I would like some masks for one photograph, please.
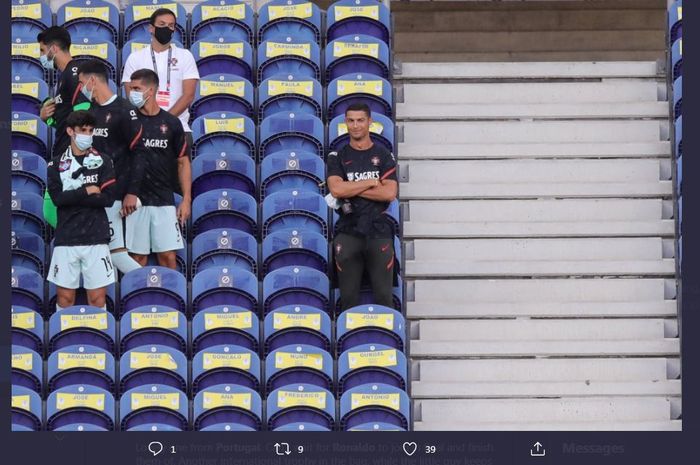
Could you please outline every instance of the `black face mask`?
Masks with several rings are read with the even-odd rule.
[[[167,27],[155,27],[154,35],[156,39],[160,44],[165,45],[171,42],[174,31]]]

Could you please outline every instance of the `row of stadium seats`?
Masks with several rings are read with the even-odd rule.
[[[668,11],[668,19],[670,54],[670,64],[672,84],[671,90],[673,99],[674,141],[673,151],[675,156],[676,166],[676,188],[678,208],[678,218],[679,232],[678,243],[679,251],[678,256],[679,263],[682,263],[682,222],[683,200],[682,196],[683,164],[682,138],[683,134],[682,127],[682,108],[683,86],[682,65],[683,61],[682,52],[682,0],[676,0],[670,4]]]

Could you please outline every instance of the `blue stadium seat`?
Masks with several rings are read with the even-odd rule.
[[[190,39],[190,43],[210,37],[225,37],[230,40],[243,41],[253,44],[254,22],[254,13],[251,7],[245,3],[237,0],[206,0],[195,5],[191,14],[192,29]]]
[[[108,77],[116,83],[122,77],[117,75],[118,65],[118,54],[116,46],[111,42],[96,36],[81,35],[72,37],[72,44],[70,50],[73,59],[80,62],[93,59],[100,61],[108,70]]]
[[[270,431],[292,424],[301,424],[318,426],[326,430],[334,430],[336,425],[335,398],[331,392],[316,385],[310,384],[297,383],[284,386],[269,393],[267,397],[267,426]]]
[[[318,233],[329,238],[329,221],[328,208],[324,198],[320,194],[303,190],[285,190],[268,195],[263,202],[262,215],[263,237],[280,230],[289,229],[304,230]]]
[[[11,240],[12,266],[26,268],[34,271],[44,276],[45,251],[45,244],[42,238],[36,234],[24,231],[11,231]]]
[[[338,392],[343,393],[352,388],[368,383],[382,383],[406,390],[407,382],[407,365],[406,356],[400,351],[392,347],[382,344],[363,344],[344,351],[338,358]]]
[[[119,34],[120,14],[118,8],[112,3],[101,0],[73,0],[59,7],[57,11],[56,18],[57,24],[62,25],[69,32],[72,37],[79,37],[87,35],[106,41],[111,42],[116,45],[119,44]]]
[[[52,12],[48,4],[41,0],[12,0],[11,19],[11,29],[12,37],[22,36],[31,37],[36,37],[42,31],[49,27],[53,24]]]
[[[81,423],[74,423],[56,428],[52,431],[61,432],[94,432],[98,431],[103,432],[108,430],[100,426],[95,425],[91,424]]]
[[[210,307],[221,305],[228,305],[241,307],[257,313],[258,309],[258,281],[256,276],[249,272],[237,267],[231,268],[215,266],[199,272],[194,277],[192,281],[192,310],[193,314]]]
[[[249,388],[231,384],[218,384],[206,388],[195,394],[193,407],[194,427],[195,431],[216,427],[223,428],[227,425],[239,425],[255,430],[262,430],[262,401],[259,393]]]
[[[258,119],[259,124],[265,118],[279,112],[300,114],[307,113],[319,118],[323,117],[322,103],[323,99],[323,90],[321,84],[317,80],[304,76],[299,77],[292,74],[278,74],[264,80],[259,86],[259,106]]]
[[[49,130],[47,125],[36,115],[23,112],[12,112],[11,133],[12,140],[11,145],[12,150],[26,151],[37,154],[46,159],[49,152]]]
[[[683,136],[682,127],[683,129],[682,120],[683,116],[681,114],[675,123],[675,144],[676,142],[675,151],[676,157],[680,157],[683,153],[682,146],[682,134]]]
[[[195,236],[209,230],[224,228],[239,230],[252,235],[256,235],[257,227],[257,203],[253,197],[237,190],[216,189],[199,195],[194,200],[192,206],[192,223]]]
[[[11,392],[11,422],[13,431],[25,430],[38,431],[42,430],[42,403],[40,395],[31,389],[21,386],[12,385]]]
[[[337,355],[355,347],[370,344],[380,344],[403,352],[405,345],[405,335],[406,329],[404,317],[397,310],[377,305],[362,305],[350,309],[340,314],[337,320],[337,338],[336,349]]]
[[[266,392],[270,393],[275,390],[293,384],[306,384],[320,387],[332,392],[334,388],[333,375],[334,371],[333,358],[329,353],[317,347],[301,344],[286,345],[271,352],[266,356],[265,365]]]
[[[121,293],[121,303],[119,316],[130,310],[147,305],[162,305],[176,309],[181,312],[186,312],[187,292],[187,282],[183,275],[171,269],[155,266],[137,269],[125,274],[120,281]]]
[[[272,0],[261,7],[258,14],[258,44],[272,38],[282,36],[289,36],[306,41],[312,41],[321,44],[321,11],[318,6],[308,0]]]
[[[341,396],[340,405],[340,413],[341,429],[346,431],[358,428],[362,430],[368,428],[374,429],[374,425],[380,425],[380,428],[385,429],[393,427],[400,430],[407,430],[410,423],[410,401],[406,392],[396,387],[380,383],[371,383],[351,388]]]
[[[683,63],[682,50],[682,38],[680,38],[675,42],[673,44],[671,50],[672,79],[675,81],[682,76],[682,67]]]
[[[97,307],[76,305],[55,313],[49,318],[49,352],[75,345],[91,345],[116,355],[115,343],[116,339],[116,324],[114,316],[104,309]]]
[[[260,323],[256,314],[243,308],[224,305],[209,307],[195,314],[192,320],[192,328],[193,352],[195,353],[208,348],[226,343],[243,347],[257,353],[259,346],[259,335]]]
[[[214,431],[233,432],[252,431],[256,431],[256,429],[248,427],[243,425],[232,423],[221,423],[202,428],[200,431]]]
[[[13,344],[11,348],[11,385],[16,386],[21,386],[32,390],[41,395],[43,387],[43,363],[41,355],[34,351],[26,347],[15,345]]]
[[[114,430],[115,416],[115,399],[109,391],[89,385],[75,384],[58,389],[49,395],[46,402],[47,418],[47,430],[50,431],[76,423],[93,425],[109,431]]]
[[[12,151],[11,158],[12,180],[12,190],[30,192],[34,193],[43,197],[47,181],[47,163],[43,158],[36,154],[23,151]]]
[[[49,83],[53,73],[43,68],[39,59],[41,53],[39,44],[36,40],[36,35],[23,36],[13,34],[11,46],[11,76],[21,76],[26,79],[35,79],[42,80]]]
[[[348,431],[363,431],[367,432],[382,431],[407,431],[405,428],[395,425],[389,423],[377,422],[370,422],[366,423],[360,424],[346,430]]]
[[[116,373],[114,356],[109,352],[96,346],[82,344],[65,346],[53,352],[48,358],[47,383],[49,393],[75,384],[97,387],[114,394],[116,385],[115,381]]]
[[[12,306],[24,307],[43,315],[44,305],[44,281],[42,276],[34,271],[25,268],[12,266],[11,269],[11,286],[12,288],[11,301]]]
[[[254,117],[254,88],[250,81],[242,77],[231,74],[218,73],[205,76],[200,79],[196,89],[195,98],[190,108],[192,120],[209,113],[215,112],[230,111],[244,115],[250,118]]]
[[[195,198],[205,192],[222,189],[240,191],[252,196],[256,194],[256,168],[254,160],[246,153],[220,152],[222,153],[206,152],[198,155],[192,162],[192,191]]]
[[[341,76],[331,82],[328,87],[328,117],[332,119],[339,116],[344,116],[346,110],[349,105],[355,103],[366,103],[370,108],[373,119],[379,114],[390,118],[393,114],[393,106],[392,87],[389,82],[377,75],[366,73],[353,73]]]
[[[12,230],[18,232],[28,232],[36,234],[45,239],[48,233],[46,224],[43,218],[43,197],[32,192],[18,191],[11,191],[12,226]]]
[[[272,271],[266,275],[263,282],[263,296],[265,315],[275,309],[288,305],[306,305],[318,308],[330,313],[329,308],[329,282],[327,274],[311,268],[303,267],[288,266]]]
[[[325,181],[325,164],[322,158],[313,152],[290,150],[271,153],[264,158],[261,163],[261,177],[260,196],[262,201],[267,195],[288,189],[305,190],[321,194],[325,194],[325,188],[321,187]]]
[[[264,355],[285,346],[292,344],[302,344],[319,348],[328,352],[331,352],[331,323],[330,316],[325,312],[319,309],[304,305],[289,305],[278,308],[267,314],[264,324]]]
[[[283,151],[308,151],[322,156],[324,143],[324,124],[318,117],[304,113],[288,113],[280,112],[265,118],[260,126],[260,139],[259,158],[262,159],[272,153]]]
[[[38,353],[43,353],[44,345],[44,321],[42,316],[37,312],[28,308],[15,305],[11,306],[11,344],[25,347]]]
[[[389,10],[380,2],[373,0],[341,0],[328,7],[326,25],[328,42],[349,34],[364,34],[375,37],[389,44],[391,36],[390,30],[391,23]]]
[[[120,378],[119,383],[119,392],[124,393],[136,387],[153,384],[167,385],[187,393],[188,379],[188,364],[187,357],[182,352],[167,346],[152,344],[137,347],[122,354],[119,367]]]
[[[256,134],[255,125],[251,119],[241,114],[232,112],[214,112],[196,118],[192,123],[193,149],[193,158],[202,153],[247,153],[254,157]]]
[[[131,54],[141,50],[147,47],[151,44],[149,37],[145,39],[139,39],[131,40],[125,43],[121,49],[120,54],[122,67],[126,62],[128,58]],[[184,48],[181,42],[173,40],[170,42],[179,48]]]
[[[219,267],[240,268],[257,275],[257,265],[258,245],[256,239],[251,235],[238,230],[221,228],[203,232],[195,237],[192,244],[193,264],[193,275],[212,267]]]
[[[183,313],[175,309],[160,305],[151,305],[137,308],[128,312],[121,317],[120,324],[120,352],[123,353],[143,345],[155,344],[172,348],[186,354],[188,350],[187,343],[187,319]]]
[[[188,276],[189,253],[186,244],[183,248],[176,250],[176,271],[184,276]],[[147,259],[147,266],[159,266],[158,253],[151,253]],[[187,237],[186,230],[187,226],[183,227],[181,225],[181,230],[183,237]],[[176,208],[181,201],[181,197],[176,194]]]
[[[32,114],[39,115],[41,103],[49,97],[49,91],[48,86],[44,80],[33,77],[24,77],[20,75],[16,75],[12,77],[12,85],[11,90],[12,94],[11,101],[11,107],[13,111],[18,111]]]
[[[315,41],[296,38],[292,36],[277,36],[260,43],[257,50],[257,82],[260,83],[267,79],[280,74],[287,75],[291,74],[299,77],[309,77],[321,81],[321,61],[320,48]]]
[[[137,39],[150,42],[151,37],[148,30],[149,22],[151,14],[156,10],[160,8],[166,8],[171,10],[176,16],[176,27],[173,35],[173,39],[186,45],[187,15],[185,7],[174,0],[131,0],[124,10],[124,42]]]
[[[240,346],[229,344],[210,346],[196,353],[192,360],[192,386],[194,395],[203,389],[222,384],[231,384],[255,390],[259,390],[261,371],[260,360],[258,354],[250,350]]]
[[[322,431],[326,432],[331,430],[316,424],[310,423],[298,422],[290,423],[276,428],[272,431],[287,432],[293,431],[298,432],[304,432],[315,431],[319,432]]]
[[[312,268],[327,273],[328,269],[328,240],[322,235],[312,231],[285,229],[268,234],[264,240],[262,248],[263,256],[263,273],[266,274],[277,269],[287,266],[299,266]]]
[[[246,41],[237,40],[232,38],[217,36],[210,36],[194,43],[190,48],[199,70],[201,76],[220,73],[238,76],[250,81],[254,81],[253,68],[253,50],[250,44]]]
[[[107,287],[106,294],[106,307],[108,312],[116,316],[115,307],[116,309],[116,287],[114,282]],[[49,285],[49,297],[47,311],[48,315],[52,313],[56,310],[56,303],[57,297],[56,292],[56,287],[54,283],[50,282]],[[87,295],[86,291],[83,287],[83,280],[81,275],[80,282],[80,287],[76,291],[76,296],[74,305],[84,306],[88,305]]]
[[[187,431],[189,426],[189,407],[186,393],[167,385],[151,384],[134,388],[122,394],[120,402],[121,431],[136,431],[143,427],[153,432],[153,426],[156,426],[156,431],[171,430]]]
[[[682,37],[682,0],[677,0],[672,2],[668,10],[669,34],[669,39],[671,43],[675,42],[678,38]]]
[[[682,105],[683,83],[682,85],[683,79],[681,75],[679,78],[674,81],[673,86],[674,115],[674,120],[678,119],[682,113]]]
[[[394,122],[382,114],[372,113],[372,123],[370,127],[370,136],[374,142],[384,147],[391,152],[393,152],[394,144]],[[337,150],[348,143],[349,139],[347,132],[347,126],[345,122],[345,117],[341,114],[334,118],[329,124],[329,138],[328,138],[330,150]]]
[[[360,34],[354,34],[337,38],[328,44],[325,51],[326,83],[348,74],[372,74],[386,79],[390,79],[390,55],[388,45],[381,40],[371,36]]]

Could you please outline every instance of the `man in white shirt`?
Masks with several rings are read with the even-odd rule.
[[[189,50],[177,47],[171,43],[177,20],[175,13],[165,7],[154,11],[150,18],[151,45],[130,55],[124,66],[122,80],[125,85],[127,94],[131,91],[129,86],[131,75],[136,71],[142,69],[151,69],[158,74],[160,84],[156,97],[159,106],[180,119],[187,139],[188,147],[192,147],[192,134],[188,123],[190,118],[189,107],[194,100],[199,74],[193,55]]]

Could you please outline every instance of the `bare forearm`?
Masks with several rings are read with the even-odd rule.
[[[396,197],[393,189],[388,186],[381,185],[376,187],[371,188],[361,193],[359,197],[369,200],[383,202],[389,202],[393,201]]]
[[[338,199],[346,199],[358,196],[374,186],[377,181],[375,180],[365,180],[357,182],[343,181],[336,181],[330,184],[329,187],[333,196]]]
[[[184,200],[191,201],[191,186],[192,182],[191,171],[191,165],[188,158],[182,158],[179,163],[178,170],[178,174],[180,186],[182,190],[183,198]]]
[[[175,116],[179,117],[189,106],[193,100],[193,96],[187,96],[183,95],[168,111],[168,112]]]

